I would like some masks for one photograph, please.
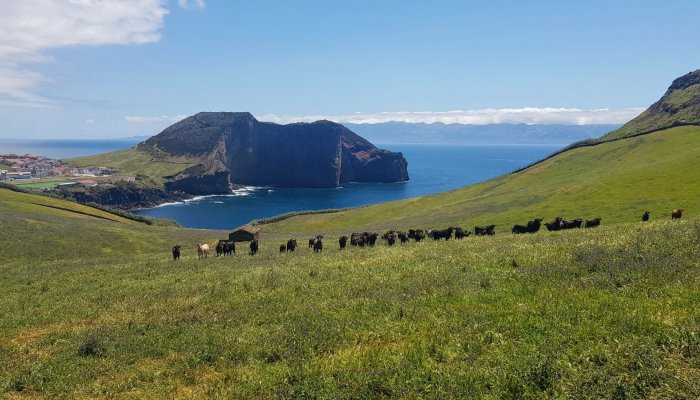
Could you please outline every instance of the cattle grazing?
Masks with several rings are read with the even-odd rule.
[[[673,210],[672,211],[672,216],[671,214],[672,220],[681,218],[684,211],[684,209],[675,209]]]
[[[558,231],[562,229],[563,227],[563,218],[561,217],[556,217],[554,221],[546,223],[545,224],[546,228],[550,231]]]
[[[487,226],[475,226],[474,230],[474,234],[478,236],[483,236],[487,235],[491,236],[495,235],[495,225],[491,225]]]
[[[399,232],[398,234],[398,238],[399,238],[401,244],[404,244],[408,242],[409,240],[408,236],[407,234],[403,232]]]
[[[175,261],[179,260],[180,256],[180,252],[181,246],[179,245],[177,245],[172,248],[172,252],[173,258]]]
[[[446,240],[450,240],[452,238],[452,234],[456,228],[450,227],[449,228],[441,230],[432,230],[432,236],[434,240],[439,240],[443,238]]]
[[[255,255],[257,252],[259,248],[259,244],[257,239],[253,239],[250,243],[249,248],[250,246],[250,255]]]
[[[207,258],[210,249],[208,244],[203,244],[199,243],[201,244],[197,244],[197,247],[198,259],[205,258]]]
[[[585,223],[585,228],[591,228],[599,226],[601,222],[601,218],[596,218],[592,220],[586,220]]]
[[[314,252],[317,253],[322,252],[323,247],[322,240],[323,236],[321,234],[314,239],[313,248]]]
[[[455,239],[459,239],[460,240],[464,238],[469,236],[471,233],[470,231],[466,231],[462,228],[461,227],[457,227],[456,229],[455,227],[455,231],[454,235]]]
[[[279,253],[285,253],[287,250],[287,248],[285,244],[281,244],[279,248]]]
[[[314,239],[315,238],[311,238],[310,240],[309,238],[308,244],[308,248],[312,248],[313,247]]]
[[[215,248],[217,258],[218,257],[222,255],[224,251],[224,249],[223,245],[221,241],[219,241]]]
[[[235,242],[229,241],[223,243],[223,255],[226,256],[230,256],[235,253]]]
[[[371,233],[365,232],[363,235],[365,236],[366,240],[368,246],[373,247],[376,243],[377,237],[378,239],[378,234],[376,233]]]
[[[512,233],[517,234],[530,233],[534,233],[538,232],[541,226],[542,218],[536,218],[535,220],[529,221],[526,226],[516,224],[512,229]]]
[[[386,236],[387,244],[388,246],[392,246],[394,245],[396,241],[396,237],[394,233],[388,233]]]
[[[364,234],[360,233],[352,233],[351,235],[350,242],[351,240],[351,245],[354,246],[364,247],[366,243],[366,237]]]
[[[560,229],[570,229],[581,228],[583,221],[583,220],[579,218],[571,221],[562,220],[562,228]]]
[[[649,211],[645,211],[642,216],[642,221],[645,222],[649,221],[650,213]]]
[[[341,236],[339,239],[339,244],[340,250],[343,250],[346,246],[348,238],[347,236]]]
[[[289,239],[287,242],[286,247],[286,251],[289,252],[294,252],[297,246],[297,242],[296,239]]]
[[[424,239],[426,235],[424,231],[422,230],[416,230],[413,237],[416,242],[419,242]]]

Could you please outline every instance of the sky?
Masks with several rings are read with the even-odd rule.
[[[283,123],[327,119],[342,122],[378,123],[388,121],[464,123],[561,123],[568,124],[625,123],[659,98],[675,78],[700,67],[700,43],[696,27],[700,0],[577,1],[357,0],[333,1],[199,0],[0,0],[0,138],[91,139],[154,135],[172,123],[201,111],[249,111],[261,120]]]

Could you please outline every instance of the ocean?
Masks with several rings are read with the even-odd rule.
[[[408,198],[446,191],[482,181],[510,172],[548,155],[562,147],[558,145],[447,145],[425,144],[383,144],[377,146],[389,150],[402,152],[407,160],[410,179],[408,182],[388,184],[346,184],[339,188],[317,189],[304,189],[261,187],[248,187],[237,190],[228,195],[202,196],[180,203],[166,204],[154,208],[135,211],[139,214],[175,220],[183,226],[194,228],[229,229],[242,225],[254,219],[265,218],[292,211],[298,211],[353,207]],[[64,140],[38,141],[0,140],[0,152],[30,153],[58,158],[65,158],[81,156],[132,147],[139,140]]]

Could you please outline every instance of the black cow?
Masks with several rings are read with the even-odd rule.
[[[312,238],[308,240],[308,248],[312,248],[313,246],[314,240],[316,239]]]
[[[475,226],[474,230],[474,234],[478,236],[483,236],[487,235],[491,236],[495,235],[495,225],[491,225],[487,226]]]
[[[224,251],[223,244],[220,240],[215,247],[217,257],[222,255]]]
[[[286,247],[286,251],[289,252],[294,252],[297,246],[297,242],[296,239],[289,239],[287,242]]]
[[[259,244],[257,239],[253,239],[250,244],[250,255],[255,255],[257,252],[259,248]]]
[[[542,218],[538,218],[528,222],[527,226],[519,225],[515,225],[512,230],[512,233],[517,234],[530,233],[534,233],[538,232],[541,226]]]
[[[439,240],[443,238],[447,241],[448,240],[450,240],[455,229],[456,228],[450,227],[449,228],[441,230],[432,230],[431,232],[434,240]]]
[[[546,228],[550,231],[558,231],[562,229],[563,227],[563,218],[561,217],[556,217],[554,221],[546,223],[545,224]]]
[[[180,252],[181,246],[179,245],[177,245],[172,248],[172,252],[173,258],[175,261],[179,260],[180,256]]]
[[[586,220],[585,224],[585,228],[591,228],[599,226],[601,222],[601,218],[596,218],[592,220]]]
[[[341,236],[339,239],[339,244],[340,250],[343,250],[346,246],[348,238],[347,236]]]
[[[574,229],[581,228],[582,224],[583,224],[583,220],[579,218],[578,218],[571,221],[562,220],[562,229]]]
[[[649,211],[645,211],[642,216],[642,221],[645,222],[649,221],[650,213]]]
[[[354,246],[364,247],[366,243],[366,239],[367,240],[365,235],[361,233],[352,233],[351,236],[350,241],[351,239],[351,245]]]
[[[223,255],[225,256],[229,256],[233,254],[235,254],[235,242],[224,242],[223,247]]]
[[[396,241],[396,237],[394,233],[388,233],[386,236],[387,244],[388,246],[392,246],[394,245]]]
[[[285,253],[287,250],[287,248],[285,244],[281,244],[279,248],[279,253]]]
[[[378,234],[376,233],[372,233],[364,232],[363,235],[365,236],[367,244],[369,247],[373,247],[376,243],[377,237],[378,239]]]
[[[462,228],[461,227],[457,227],[456,229],[455,227],[455,233],[454,235],[455,239],[459,239],[460,240],[469,236],[471,233],[470,231],[466,231]]]
[[[413,237],[416,242],[419,242],[424,239],[426,235],[424,231],[422,230],[416,230]]]
[[[314,252],[317,253],[321,252],[323,248],[322,239],[322,237],[324,236],[320,235],[316,238],[314,239],[313,248]]]
[[[407,234],[403,232],[399,232],[398,234],[398,238],[399,238],[401,244],[404,244],[408,242],[409,240],[408,236]]]

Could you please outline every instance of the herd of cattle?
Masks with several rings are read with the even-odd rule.
[[[339,249],[343,250],[348,244],[358,247],[374,247],[379,238],[384,240],[388,246],[393,246],[398,240],[401,244],[408,243],[412,238],[416,243],[428,238],[438,241],[442,239],[462,239],[471,235],[480,236],[490,236],[495,235],[495,224],[486,226],[475,226],[473,232],[459,227],[450,227],[446,229],[410,229],[406,232],[402,231],[390,230],[381,235],[371,232],[353,233],[349,236],[341,236],[338,240]],[[599,226],[602,218],[596,218],[589,220],[580,219],[566,220],[560,216],[551,221],[543,223],[548,231],[556,231],[581,228],[593,228]],[[514,234],[536,233],[540,230],[543,219],[537,218],[524,225],[515,224],[510,232]],[[215,246],[216,256],[230,256],[236,253],[235,242],[220,240]],[[319,235],[308,240],[308,248],[317,253],[323,251],[323,235]],[[286,243],[280,244],[279,249],[280,253],[294,252],[298,247],[296,239],[289,239]],[[205,243],[198,243],[197,248],[198,258],[207,258],[211,246]],[[249,255],[255,255],[259,248],[259,241],[255,239],[249,243]],[[681,219],[684,209],[673,209],[671,215],[671,219]],[[179,260],[181,251],[181,245],[175,245],[172,250],[174,260]],[[650,211],[645,211],[642,216],[642,221],[649,221]]]

